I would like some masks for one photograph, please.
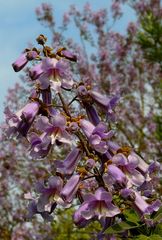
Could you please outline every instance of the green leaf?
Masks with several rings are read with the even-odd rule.
[[[140,236],[133,238],[136,240],[162,240],[162,237],[160,235],[154,234],[148,237],[144,235],[138,235]]]
[[[158,214],[154,219],[153,218],[154,222],[160,222],[158,221],[162,220],[162,213]]]
[[[124,231],[140,227],[142,226],[140,225],[135,224],[131,222],[126,221],[128,222],[123,221],[117,224],[115,224],[107,229],[105,232],[105,233],[110,234],[120,233]]]
[[[157,218],[161,213],[162,215],[162,207],[160,207],[158,211],[157,210],[156,215],[155,213],[153,219]]]
[[[123,214],[128,222],[133,222],[131,223],[139,224],[137,223],[141,220],[140,219],[136,213],[133,209],[128,209],[124,211]]]
[[[158,235],[162,236],[162,224],[158,224],[155,229],[154,232],[154,234],[158,234]]]

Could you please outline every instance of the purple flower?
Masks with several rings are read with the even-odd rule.
[[[28,61],[26,57],[26,53],[22,53],[24,54],[21,54],[17,60],[12,64],[12,66],[15,72],[17,72],[24,68],[25,64],[26,65]]]
[[[15,114],[11,113],[11,112],[8,107],[5,109],[6,121],[9,126],[9,128],[7,131],[7,135],[10,136],[10,135],[18,133],[19,135],[26,136],[28,132],[28,131],[32,124],[35,118],[38,113],[40,105],[38,102],[31,102],[29,103]]]
[[[96,110],[93,106],[93,105],[86,103],[84,103],[84,108],[85,106],[86,111],[89,121],[93,123],[95,126],[99,124],[100,120],[100,119]]]
[[[58,199],[60,193],[62,189],[63,184],[63,180],[60,177],[56,176],[51,176],[48,180],[48,184],[46,187],[43,182],[38,182],[35,187],[37,192],[41,194],[39,198],[38,197],[37,209],[38,211],[43,212],[45,210],[45,206],[49,203],[51,196],[53,201],[54,200],[57,201],[57,197]]]
[[[86,166],[85,164],[86,168],[86,169],[90,170],[91,169],[95,166],[96,163],[94,159],[88,159],[86,162]]]
[[[12,66],[15,72],[17,72],[24,68],[25,66],[28,62],[29,61],[35,59],[38,55],[39,54],[35,51],[31,51],[33,50],[22,53],[18,59],[12,64]]]
[[[101,153],[106,153],[108,149],[107,140],[113,136],[113,131],[111,131],[107,132],[107,128],[105,124],[101,122],[95,127],[92,123],[84,119],[80,120],[80,126],[83,131],[89,140],[89,142],[93,147],[95,150]]]
[[[81,120],[80,121],[80,126],[84,133],[88,138],[92,135],[93,131],[95,128],[95,126],[90,122],[84,119],[83,119]]]
[[[88,207],[88,203],[84,203],[86,204],[82,204],[79,208],[74,214],[73,217],[74,223],[78,226],[82,228],[83,227],[87,226],[92,220],[92,219],[87,219],[89,220],[85,219],[82,215],[82,212],[86,211],[87,207]],[[97,217],[93,218],[94,221],[95,218]]]
[[[54,113],[56,114],[50,118],[50,123],[48,118],[44,116],[40,117],[35,124],[36,129],[40,131],[42,131],[42,133],[40,136],[35,133],[31,133],[28,138],[28,139],[31,144],[31,150],[30,155],[34,158],[42,158],[46,156],[47,156],[52,144],[54,144],[57,140],[58,142],[71,144],[70,137],[65,128],[66,128],[66,120],[64,116],[58,113]]]
[[[135,154],[132,152],[127,158],[123,153],[119,153],[113,156],[112,161],[115,164],[119,167],[121,167],[123,172],[125,173],[129,181],[128,185],[130,185],[131,187],[132,184],[136,186],[139,186],[143,184],[145,180],[145,178],[143,174],[139,171],[138,171],[141,161],[139,159],[137,154]],[[142,169],[144,169],[145,163],[142,162]],[[146,163],[146,165],[146,170],[148,167]]]
[[[56,140],[56,138],[59,142],[66,143],[71,143],[70,138],[71,138],[67,131],[66,130],[66,118],[62,115],[58,113],[56,113],[53,117],[52,115],[49,122],[49,119],[47,117],[43,116],[40,117],[37,121],[35,125],[35,127],[40,131],[44,131],[42,132],[46,133],[44,137],[49,136],[50,136],[51,140],[51,144],[54,144]]]
[[[60,195],[61,195],[62,198],[65,202],[70,203],[73,199],[78,189],[80,181],[80,176],[78,175],[73,175],[67,182],[63,188]]]
[[[137,161],[138,162],[137,169],[144,174],[146,174],[148,171],[149,165],[138,155],[134,152],[131,152],[129,156],[128,157],[129,161],[134,161],[132,162]]]
[[[80,85],[77,89],[77,93],[78,95],[81,99],[81,101],[82,99],[84,103],[85,102],[89,96],[89,94],[87,89],[84,85]]]
[[[85,107],[90,121],[92,120],[92,124],[93,122],[95,126],[96,125],[99,123],[99,118],[94,108],[92,107],[91,107],[93,102],[94,102],[105,110],[106,110],[106,113],[110,120],[114,121],[114,114],[113,110],[117,104],[120,98],[119,95],[116,95],[111,98],[108,97],[94,90],[87,90],[87,88],[83,85],[82,85],[78,87],[77,92],[79,97],[82,101],[84,106]]]
[[[151,175],[155,175],[156,172],[160,171],[160,163],[158,162],[153,162],[149,165],[148,170],[149,174]]]
[[[121,5],[120,7],[120,2],[116,1],[114,1],[111,6],[111,8],[112,14],[114,19],[120,18],[122,16]]]
[[[57,205],[58,204],[53,203],[55,204],[51,205],[51,210],[49,211],[41,211],[43,212],[38,211],[37,206],[37,204],[35,200],[33,200],[29,203],[28,208],[28,213],[27,218],[30,219],[36,214],[40,214],[45,221],[52,221],[53,219],[53,218],[50,214],[52,213],[54,209]]]
[[[124,173],[116,166],[112,164],[110,165],[108,165],[107,175],[105,176],[104,177],[104,181],[109,184],[116,184],[121,187],[125,187],[127,183],[128,180],[127,179]]]
[[[89,93],[90,95],[96,103],[105,109],[107,114],[111,121],[112,119],[113,121],[114,117],[113,110],[117,104],[120,98],[118,95],[111,97],[113,98],[108,98],[108,97],[98,92],[93,90],[89,90]]]
[[[42,65],[42,61],[41,63],[36,65],[30,69],[29,73],[29,77],[30,76],[32,80],[34,80],[38,79],[38,78],[43,72]]]
[[[96,216],[100,219],[103,217],[111,217],[115,216],[120,213],[120,209],[113,204],[112,203],[112,198],[111,194],[102,188],[98,188],[93,196],[93,194],[87,194],[85,197],[85,201],[84,201],[76,212],[74,216],[81,215],[84,219],[88,220],[93,218]],[[75,222],[75,219],[74,220]]]
[[[77,59],[76,55],[69,51],[69,50],[64,49],[62,50],[57,52],[57,55],[61,56],[59,57],[64,57],[72,61],[76,62],[77,60]]]
[[[49,86],[57,92],[59,92],[61,87],[68,88],[66,89],[71,89],[73,82],[71,75],[71,74],[68,63],[64,60],[58,60],[54,58],[51,58],[47,57],[42,60],[41,64],[34,66],[30,71],[30,75],[33,80],[38,79],[41,89],[47,89]]]
[[[43,102],[45,105],[50,107],[50,106],[52,103],[52,96],[51,89],[49,88],[41,91],[42,97]]]
[[[28,137],[28,141],[29,141],[31,145],[30,152],[31,157],[35,159],[39,158],[43,158],[46,157],[50,150],[51,146],[51,139],[49,135],[48,137],[46,133],[44,133],[39,136],[35,133],[33,132],[31,133],[30,133]]]
[[[74,148],[67,156],[65,160],[64,161],[56,160],[54,163],[57,168],[57,171],[60,173],[67,175],[71,175],[73,173],[81,158],[82,153],[80,149],[78,148]]]
[[[120,191],[123,198],[128,199],[132,201],[132,205],[133,207],[137,212],[140,216],[142,216],[146,214],[151,214],[155,211],[159,211],[158,210],[161,206],[162,205],[160,200],[157,200],[152,203],[151,204],[147,203],[145,199],[148,199],[143,197],[139,194],[139,193],[133,190],[129,189],[124,189]]]

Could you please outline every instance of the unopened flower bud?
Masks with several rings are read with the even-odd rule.
[[[37,37],[36,42],[37,40],[38,44],[43,45],[46,43],[47,39],[43,34],[41,34]]]

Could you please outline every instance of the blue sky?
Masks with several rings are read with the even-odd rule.
[[[7,89],[13,86],[15,82],[19,81],[19,77],[20,73],[14,73],[11,65],[25,48],[26,48],[29,42],[35,42],[35,39],[40,33],[47,34],[47,30],[37,21],[35,14],[35,8],[43,2],[52,3],[55,11],[55,19],[58,23],[62,17],[62,14],[68,9],[69,5],[74,4],[80,8],[88,1],[86,0],[50,0],[46,1],[32,0],[25,1],[21,0],[0,0],[0,44],[1,48],[0,67],[0,121],[4,120],[3,119],[3,104],[7,93]],[[133,12],[130,8],[126,7],[124,9],[125,15],[115,27],[116,31],[124,32],[125,29],[129,21],[135,21],[135,16]],[[92,4],[93,9],[108,8],[110,6],[111,0],[91,0],[88,2]]]

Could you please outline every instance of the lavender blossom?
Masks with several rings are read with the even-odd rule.
[[[49,202],[51,197],[52,199],[52,201],[57,201],[57,197],[58,198],[63,186],[63,181],[60,177],[56,176],[51,176],[48,180],[48,186],[44,186],[43,182],[38,182],[35,187],[37,192],[41,194],[38,200],[37,206],[37,210],[40,212],[41,212],[45,211],[45,207]]]
[[[27,134],[29,129],[31,126],[35,118],[38,113],[40,105],[38,102],[31,102],[29,103],[15,114],[11,113],[11,112],[8,107],[5,109],[6,121],[9,126],[8,130],[7,131],[7,135],[10,136],[14,134],[14,136],[17,132],[19,137],[21,135],[25,137],[26,137]]]
[[[30,50],[30,51],[25,52],[21,54],[19,58],[12,64],[12,66],[15,72],[17,72],[23,69],[28,62],[29,61],[33,60],[34,59],[38,56],[38,53],[35,51]]]
[[[82,216],[82,212],[86,211],[88,206],[88,203],[84,203],[86,204],[82,204],[77,211],[76,210],[73,216],[74,223],[78,226],[82,228],[83,227],[87,226],[91,221],[97,219],[96,217],[91,218],[93,219],[88,219],[88,220],[84,217]]]
[[[43,211],[41,212],[37,210],[37,204],[35,200],[34,200],[30,202],[28,206],[28,213],[27,218],[30,219],[36,214],[40,214],[45,221],[51,222],[53,219],[53,217],[51,216],[49,211]],[[56,205],[55,206],[56,208]]]
[[[66,128],[66,120],[64,116],[60,114],[56,113],[55,115],[51,116],[50,121],[50,123],[48,118],[44,116],[40,116],[37,120],[35,127],[40,131],[42,131],[42,134],[40,136],[35,133],[31,133],[28,138],[28,139],[31,144],[31,150],[30,155],[34,158],[42,158],[46,156],[50,150],[52,145],[57,141],[62,143],[66,143],[70,144],[70,135],[67,133]]]
[[[61,195],[62,199],[66,202],[68,203],[72,202],[73,199],[78,189],[80,181],[80,176],[78,175],[73,175],[67,182],[63,188],[60,195]]]
[[[108,98],[108,97],[98,92],[93,90],[89,90],[89,93],[93,100],[99,105],[103,108],[104,108],[110,120],[114,121],[114,115],[113,111],[118,102],[120,98],[120,96],[118,95],[111,97],[113,98]]]
[[[29,73],[29,77],[30,76],[32,80],[34,80],[38,79],[38,78],[43,72],[42,65],[42,61],[41,63],[36,65],[30,69]]]
[[[145,176],[137,169],[143,169],[143,172],[145,169],[145,174],[148,168],[148,165],[142,162],[142,165],[141,162],[141,158],[136,154],[132,152],[132,153],[129,154],[127,158],[123,153],[119,153],[113,156],[112,161],[114,163],[119,167],[121,167],[123,171],[126,175],[129,182],[128,184],[131,186],[132,184],[136,186],[139,186],[143,184],[145,180]]]
[[[62,114],[56,113],[55,115],[51,116],[50,121],[49,120],[47,117],[43,116],[40,117],[37,121],[35,125],[35,126],[39,131],[43,131],[45,134],[46,132],[45,137],[49,137],[50,135],[51,140],[51,144],[54,144],[56,140],[56,138],[59,142],[66,143],[71,143],[70,140],[71,137],[70,136],[66,130],[66,119]]]
[[[64,49],[63,48],[60,52],[58,49],[57,54],[58,55],[61,57],[64,57],[69,60],[76,62],[77,60],[77,59],[76,55],[68,50]]]
[[[124,189],[120,191],[123,198],[127,199],[129,198],[132,202],[132,206],[137,212],[140,216],[142,216],[146,214],[151,214],[155,211],[159,211],[158,210],[161,206],[162,205],[160,200],[157,200],[150,204],[149,204],[146,202],[147,198],[142,197],[139,193],[133,190],[129,189]]]
[[[89,194],[84,197],[85,201],[84,201],[76,212],[74,216],[74,220],[74,222],[78,220],[76,219],[75,218],[79,215],[81,215],[84,219],[88,220],[93,218],[97,216],[98,219],[100,219],[103,217],[111,217],[115,216],[120,213],[120,209],[113,204],[112,203],[112,197],[110,193],[106,191],[102,188],[98,188],[95,193],[93,196],[93,194]]]
[[[79,97],[82,101],[86,109],[88,117],[89,117],[90,121],[92,120],[92,124],[93,122],[95,125],[99,123],[99,118],[93,106],[91,108],[92,103],[94,102],[105,110],[107,115],[109,119],[110,120],[114,121],[114,113],[113,111],[118,102],[120,98],[119,95],[116,95],[111,98],[108,97],[94,90],[89,90],[83,85],[82,85],[78,87],[77,92]]]
[[[111,184],[109,185],[113,184],[114,186],[116,185],[119,187],[117,188],[125,187],[128,181],[126,175],[116,166],[112,164],[110,165],[108,165],[107,175],[104,176],[104,179],[105,183],[109,184],[107,185]]]
[[[93,123],[95,126],[99,124],[100,120],[100,119],[96,110],[94,106],[93,108],[93,105],[86,103],[84,103],[84,108],[85,106],[86,111],[89,121]]]
[[[29,134],[28,139],[31,145],[30,149],[30,153],[31,157],[35,159],[40,158],[42,158],[46,157],[50,150],[51,146],[51,139],[50,137],[46,135],[46,133],[41,134],[40,136],[33,132]]]
[[[84,119],[83,119],[81,120],[80,121],[80,126],[83,131],[88,138],[89,139],[89,143],[92,145],[95,150],[102,153],[106,153],[108,149],[107,140],[113,136],[113,131],[111,131],[107,132],[107,128],[105,124],[101,122],[95,127],[92,123]]]
[[[67,156],[64,161],[62,161],[58,160],[54,162],[54,163],[56,167],[58,172],[65,175],[71,175],[73,173],[81,158],[82,153],[80,149],[78,148],[74,148]]]
[[[45,57],[40,64],[33,67],[30,72],[30,75],[33,80],[38,79],[41,89],[47,89],[49,86],[57,92],[59,92],[62,86],[63,87],[69,89],[72,87],[73,83],[68,63],[64,60],[58,60],[54,58]]]

